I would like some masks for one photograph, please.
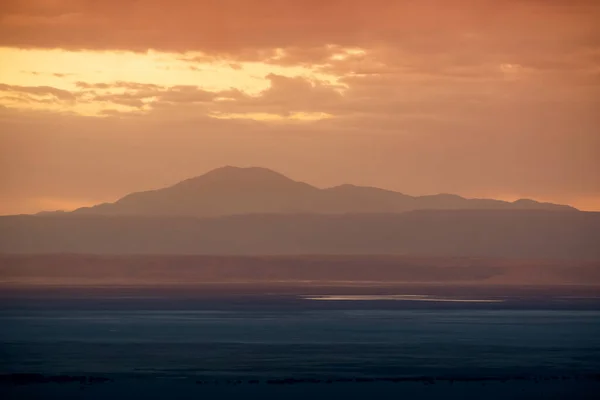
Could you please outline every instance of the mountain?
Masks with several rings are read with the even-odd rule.
[[[14,216],[0,217],[0,253],[35,254],[45,253],[215,255],[284,255],[317,254],[362,255],[368,254],[449,257],[487,257],[574,260],[600,259],[600,213],[581,212],[571,207],[524,200],[509,202],[487,199],[468,199],[449,194],[416,197],[377,188],[346,185],[323,189],[295,181],[269,169],[224,167],[163,189],[133,193],[114,202],[68,212],[46,213],[35,216]]]
[[[368,254],[449,257],[488,257],[514,259],[600,260],[600,213],[539,210],[423,210],[396,214],[382,214],[372,213],[339,215],[311,214],[252,214],[207,218],[79,215],[74,214],[50,216],[16,216],[0,217],[0,253],[38,254],[47,253],[114,254],[231,255],[287,255],[316,254],[364,255]]]
[[[320,189],[305,183],[292,180],[276,172],[263,168],[241,168],[228,166],[213,170],[201,176],[186,180],[166,188],[130,194],[113,203],[107,203],[75,210],[72,215],[169,216],[210,217],[240,214],[297,213],[332,214],[361,213],[397,213],[422,209],[517,209],[576,210],[568,206],[524,200],[509,202],[487,199],[466,199],[456,195],[444,194],[415,197],[396,192],[376,188],[345,185],[324,189]]]

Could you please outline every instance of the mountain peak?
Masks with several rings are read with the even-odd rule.
[[[537,201],[530,199],[526,199],[522,198],[517,200],[516,200],[511,203],[514,207],[523,209],[538,208],[560,209],[565,210],[578,210],[571,206],[567,205],[563,205]]]
[[[113,203],[77,210],[78,213],[109,215],[147,215],[204,217],[239,214],[294,213],[340,214],[347,213],[398,213],[422,209],[547,209],[566,210],[572,208],[523,200],[512,203],[501,201],[481,199],[466,199],[456,195],[443,194],[430,196],[415,197],[392,191],[371,187],[356,186],[348,184],[326,189],[320,189],[303,182],[296,181],[270,169],[262,167],[246,167],[224,166],[166,188],[130,194]]]
[[[262,167],[247,167],[226,166],[214,169],[201,176],[208,177],[221,177],[219,178],[236,177],[248,178],[252,177],[285,179],[286,180],[291,180],[283,175],[270,169]]]
[[[179,183],[174,186],[186,186],[201,183],[215,182],[248,183],[265,183],[296,182],[279,173],[267,168],[259,167],[247,167],[226,166],[211,170],[204,174],[193,178],[188,179]]]
[[[241,167],[229,165],[213,169],[204,174],[206,175],[217,174],[265,174],[283,176],[277,172],[267,168],[254,166],[250,167]]]

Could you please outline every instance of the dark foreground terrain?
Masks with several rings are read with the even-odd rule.
[[[434,380],[391,382],[343,382],[283,385],[259,383],[208,384],[204,385],[185,380],[173,381],[150,381],[128,380],[98,384],[58,384],[0,385],[0,393],[7,399],[127,399],[135,398],[154,399],[196,399],[200,398],[225,399],[255,398],[260,399],[329,399],[333,398],[362,399],[373,397],[380,399],[454,399],[477,400],[483,398],[492,400],[517,399],[595,399],[600,389],[598,379],[573,379],[541,380],[537,379],[521,380],[496,380],[474,381]]]
[[[347,285],[264,283],[221,283],[186,285],[83,286],[11,285],[0,290],[0,397],[9,399],[148,398],[265,398],[270,399],[339,398],[486,399],[579,399],[592,398],[600,391],[600,304],[597,287],[568,285],[556,286],[395,284],[391,285]]]

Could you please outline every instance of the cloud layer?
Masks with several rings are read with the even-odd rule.
[[[0,67],[0,131],[4,204],[0,213],[31,212],[46,208],[65,208],[114,199],[130,191],[162,186],[224,164],[265,166],[321,186],[347,182],[385,187],[413,194],[452,192],[465,195],[507,198],[528,197],[573,204],[586,209],[600,209],[600,116],[600,3],[593,0],[421,1],[417,2],[386,0],[280,1],[274,0],[160,1],[13,0],[0,4],[0,51],[9,62]]]

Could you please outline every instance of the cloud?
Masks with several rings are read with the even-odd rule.
[[[0,45],[35,49],[15,56],[14,72],[0,87],[2,103],[13,108],[0,107],[0,148],[12,171],[4,188],[10,199],[51,198],[109,201],[131,191],[163,186],[225,164],[266,166],[321,186],[346,182],[384,187],[414,194],[449,192],[472,196],[529,197],[561,202],[584,200],[600,209],[599,143],[600,75],[600,2],[593,0],[433,0],[429,1],[367,0],[294,1],[262,0],[149,1],[17,0],[0,4]]]
[[[119,88],[131,90],[157,90],[162,88],[162,86],[153,84],[133,82],[125,82],[123,81],[109,82],[91,83],[79,81],[75,83],[76,88],[87,89],[106,89]]]
[[[66,101],[71,101],[75,99],[75,96],[71,92],[47,86],[23,86],[3,84],[0,83],[0,91],[16,93],[17,94],[28,94],[38,96],[51,96],[59,100]]]
[[[189,85],[178,85],[170,88],[159,93],[157,97],[157,102],[177,103],[206,103],[211,102],[220,97],[232,99],[240,98],[244,96],[239,90],[232,90],[213,92],[200,89],[197,87]]]
[[[57,100],[77,101],[77,105],[88,104],[97,106],[99,115],[110,115],[105,112],[106,106],[115,105],[129,107],[131,112],[137,113],[142,109],[150,114],[153,110],[178,107],[188,109],[190,114],[217,115],[221,118],[226,114],[264,114],[268,114],[284,116],[293,114],[320,113],[325,109],[341,101],[343,96],[338,92],[344,87],[328,85],[328,83],[301,77],[288,77],[274,74],[270,74],[266,77],[270,83],[269,87],[256,95],[249,95],[236,89],[210,91],[191,85],[164,86],[122,81],[94,83],[79,81],[75,83],[76,90],[72,92],[48,86],[37,87],[15,86],[0,84],[0,91],[17,93],[16,99],[26,103],[33,101],[47,101],[47,99],[32,98],[25,95],[50,95]],[[123,114],[126,110],[113,110]]]
[[[578,0],[555,2],[524,0],[509,0],[501,2],[489,0],[442,0],[422,2],[394,0],[332,0],[325,2],[318,0],[290,1],[268,0],[212,0],[199,2],[191,0],[149,0],[142,2],[130,0],[80,1],[52,1],[52,6],[40,1],[13,1],[4,2],[1,11],[0,44],[8,46],[84,49],[112,49],[145,51],[150,48],[173,51],[195,50],[215,54],[221,53],[255,55],[259,49],[267,53],[277,48],[289,49],[298,60],[323,59],[322,44],[331,44],[347,47],[371,47],[382,44],[392,44],[413,52],[427,53],[438,52],[441,48],[463,44],[495,51],[516,51],[523,53],[548,46],[581,44],[597,36],[598,28],[596,22],[600,12],[600,4],[592,0]]]
[[[285,116],[296,113],[327,113],[337,104],[343,101],[343,96],[340,92],[344,87],[331,85],[324,82],[298,77],[287,77],[274,74],[270,74],[266,77],[270,82],[270,87],[255,96],[238,94],[237,96],[229,97],[228,101],[220,102],[217,111],[237,113],[255,113],[259,112],[276,114]]]

